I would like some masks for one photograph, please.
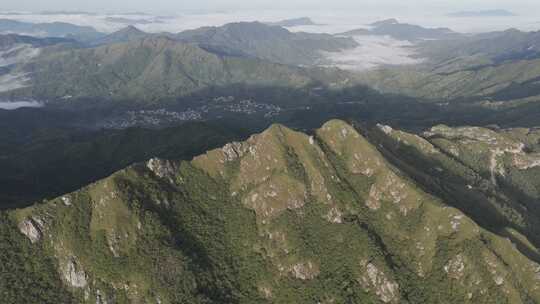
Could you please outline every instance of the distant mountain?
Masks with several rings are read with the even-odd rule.
[[[25,44],[34,46],[39,47],[48,46],[61,43],[74,43],[75,41],[71,39],[50,37],[46,38],[40,38],[28,36],[13,34],[7,34],[5,35],[0,35],[0,49],[5,49],[10,48],[19,44]]]
[[[42,37],[54,37],[71,38],[82,41],[92,40],[104,36],[104,34],[97,31],[93,28],[88,26],[80,26],[62,22],[42,23],[30,23],[7,19],[0,19],[0,33],[11,33]]]
[[[67,45],[72,46],[76,43],[74,40],[62,38],[40,38],[10,34],[6,35],[0,35],[0,92],[5,92],[21,88],[28,87],[30,79],[27,74],[18,70],[19,68],[33,60],[41,54],[44,48],[55,45]]]
[[[344,121],[332,120],[308,135],[277,124],[243,142],[234,142],[196,157],[191,161],[178,161],[155,158],[129,167],[71,193],[22,209],[0,211],[0,288],[5,303],[189,303],[200,304],[251,303],[537,303],[540,299],[540,270],[538,246],[538,208],[532,203],[522,210],[519,194],[522,189],[499,188],[504,177],[527,181],[527,194],[538,194],[537,172],[527,166],[539,156],[519,150],[519,142],[481,128],[454,129],[443,126],[434,127],[425,137],[399,131],[383,126],[365,136]]]
[[[531,59],[540,57],[540,31],[529,32],[525,32],[514,29],[510,29],[505,31],[481,34],[460,42],[456,40],[456,45],[448,48],[449,53],[450,52],[459,50],[460,53],[465,53],[471,56],[481,54],[487,56],[495,62],[501,62],[507,60]]]
[[[140,39],[151,36],[151,34],[143,32],[134,26],[130,24],[129,26],[105,36],[89,42],[90,44],[95,45],[100,45],[116,43],[128,42]]]
[[[313,25],[317,25],[317,23],[316,23],[309,18],[307,17],[302,17],[300,18],[288,19],[276,22],[272,22],[266,23],[266,24],[274,26],[288,27],[305,26]]]
[[[161,21],[157,20],[138,19],[119,17],[107,17],[106,16],[105,21],[115,23],[130,25],[145,24],[159,23]]]
[[[377,27],[392,25],[396,25],[400,24],[398,20],[394,18],[390,18],[392,19],[388,19],[375,22],[370,24],[370,26]]]
[[[320,70],[313,72],[307,69],[287,66],[273,63],[259,59],[217,54],[192,43],[180,42],[163,36],[152,36],[141,39],[91,48],[71,49],[45,53],[17,71],[31,75],[31,86],[8,93],[13,97],[22,96],[57,100],[67,96],[71,98],[97,98],[101,100],[129,100],[149,102],[178,97],[208,88],[236,85],[253,86],[269,86],[291,88],[299,88],[322,82],[328,85],[332,83],[346,83],[350,80],[347,73],[331,70]]]
[[[293,33],[281,27],[267,25],[257,22],[243,22],[227,24],[221,27],[208,27],[182,32],[176,36],[179,40],[190,43],[196,43],[203,46],[209,46],[215,48],[224,48],[230,50],[234,50],[245,55],[263,59],[278,63],[297,65],[314,65],[322,59],[321,51],[334,52],[356,47],[357,43],[353,40],[349,38],[341,38],[326,34]]]
[[[464,11],[456,12],[448,14],[448,16],[455,17],[508,17],[515,16],[517,15],[512,12],[507,10],[501,9],[492,9],[494,10],[490,10],[468,11]]]
[[[488,33],[454,39],[427,41],[418,44],[416,48],[419,56],[425,58],[421,65],[375,71],[366,76],[366,83],[376,87],[381,91],[399,93],[419,97],[430,98],[434,100],[445,99],[460,101],[467,100],[489,109],[503,109],[513,107],[524,107],[533,106],[540,96],[540,67],[540,32],[524,32],[514,29],[504,31]]]
[[[39,12],[39,14],[44,15],[87,15],[92,16],[97,15],[96,13],[84,11],[72,11],[60,10],[58,11],[45,11]]]
[[[368,29],[359,29],[346,32],[339,34],[345,36],[372,35],[390,36],[399,40],[405,40],[414,41],[430,39],[449,39],[458,37],[461,35],[447,28],[426,28],[416,25],[400,23],[395,19],[389,19],[370,24],[372,28]]]

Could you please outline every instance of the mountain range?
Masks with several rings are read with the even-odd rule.
[[[512,12],[504,9],[494,9],[490,10],[468,11],[461,11],[448,14],[448,16],[455,17],[508,17],[515,16],[517,15]]]
[[[395,19],[387,19],[370,24],[370,28],[353,30],[342,33],[339,35],[348,36],[361,36],[366,35],[389,36],[399,40],[419,41],[423,40],[440,39],[448,39],[457,38],[461,35],[448,28],[427,28],[417,25],[402,23]]]
[[[344,121],[332,120],[308,136],[277,124],[243,142],[236,142],[183,162],[155,158],[129,167],[79,190],[28,208],[1,212],[0,289],[8,302],[73,303],[306,303],[312,301],[324,303],[437,303],[492,303],[497,302],[534,303],[540,300],[540,269],[534,219],[537,209],[523,210],[518,194],[537,195],[534,179],[506,195],[504,181],[537,173],[535,147],[538,132],[531,130],[506,130],[497,132],[479,128],[452,128],[437,125],[422,137],[382,126],[365,136]],[[477,215],[490,212],[499,215],[476,222]],[[477,162],[474,158],[485,159],[481,151],[488,154],[487,162]]]
[[[83,44],[73,44],[68,47],[65,41],[55,41],[56,45],[49,48],[43,47],[28,61],[20,62],[12,67],[6,77],[11,83],[5,86],[3,96],[8,99],[27,98],[52,101],[87,98],[98,98],[102,100],[134,99],[141,101],[156,101],[178,97],[209,88],[241,84],[251,86],[267,86],[295,88],[311,85],[339,86],[350,81],[352,77],[348,73],[329,69],[297,67],[303,65],[312,66],[325,58],[322,52],[332,52],[355,47],[357,43],[348,38],[339,38],[324,34],[292,33],[285,29],[260,23],[236,23],[217,28],[206,28],[174,34],[148,34],[132,26]]]
[[[307,26],[318,25],[311,18],[307,17],[299,17],[301,18],[288,19],[275,22],[270,22],[265,24],[276,26],[287,27]]]
[[[97,31],[93,28],[89,26],[81,26],[63,22],[39,23],[32,23],[19,21],[8,19],[0,19],[0,33],[11,33],[42,37],[52,37],[71,38],[82,41],[93,40],[103,36],[104,34]]]
[[[339,85],[347,82],[347,73],[330,70],[322,70],[318,73],[310,73],[308,69],[277,64],[255,58],[250,58],[217,54],[192,43],[184,43],[163,36],[145,38],[124,43],[112,44],[91,48],[69,49],[46,53],[20,68],[21,73],[32,74],[30,86],[8,92],[12,98],[26,96],[54,100],[85,98],[98,98],[102,100],[115,100],[128,99],[149,102],[178,97],[208,88],[240,84],[248,86],[302,87],[310,85],[316,85],[324,78],[332,79],[332,83],[325,82],[330,85]]]
[[[537,82],[539,53],[537,32],[524,32],[513,29],[500,32],[494,32],[462,37],[457,39],[451,39],[423,42],[416,45],[417,56],[425,59],[420,65],[378,70],[366,76],[366,82],[384,91],[418,96],[435,100],[465,101],[482,103],[486,106],[492,108],[518,107],[535,101],[539,92]]]
[[[460,34],[445,28],[426,28],[389,19],[373,23],[368,28],[337,35],[292,32],[278,25],[292,27],[312,24],[312,20],[301,18],[274,23],[242,22],[175,33],[145,33],[132,25],[111,34],[92,35],[89,29],[65,27],[50,39],[12,34],[0,35],[0,101],[41,101],[43,108],[0,110],[0,298],[2,304],[44,303],[151,304],[188,303],[540,303],[540,83],[539,33],[514,30],[477,34]],[[382,36],[368,39],[403,45],[418,64],[380,67],[360,72],[332,68],[326,57],[328,52],[347,57],[367,49],[359,35]]]
[[[302,65],[312,65],[323,59],[320,53],[321,51],[330,52],[336,52],[342,50],[354,48],[358,45],[355,41],[349,38],[342,38],[327,34],[299,33],[293,33],[279,26],[271,26],[256,22],[242,22],[229,24],[221,27],[207,27],[189,31],[181,32],[177,36],[181,41],[195,43],[207,46],[235,50],[243,54],[283,64]]]

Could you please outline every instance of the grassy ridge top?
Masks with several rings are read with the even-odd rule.
[[[130,167],[78,191],[29,208],[2,213],[3,226],[12,230],[2,232],[2,238],[21,248],[35,248],[37,255],[22,258],[56,269],[51,278],[25,269],[15,269],[21,277],[30,277],[53,284],[61,282],[65,293],[43,296],[25,293],[26,283],[20,280],[14,285],[0,285],[0,291],[9,291],[11,303],[38,299],[45,304],[55,297],[71,295],[75,302],[160,303],[305,303],[313,301],[324,303],[465,303],[532,303],[540,300],[540,266],[514,247],[510,240],[483,228],[458,209],[448,206],[445,199],[424,191],[421,184],[394,165],[390,159],[350,125],[342,121],[334,120],[327,123],[310,136],[277,124],[244,142],[232,143],[185,162],[156,159]],[[22,260],[18,251],[8,251],[2,255],[7,262]]]

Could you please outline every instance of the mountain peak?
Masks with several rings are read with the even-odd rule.
[[[129,26],[123,28],[104,37],[98,39],[91,44],[97,45],[116,43],[127,42],[150,36],[151,34],[142,31],[136,27],[132,25],[127,25]]]
[[[0,219],[9,230],[0,236],[9,239],[16,249],[35,252],[25,256],[30,264],[37,258],[50,259],[51,273],[75,299],[110,299],[127,298],[139,302],[151,301],[203,303],[243,302],[304,303],[312,299],[332,299],[335,303],[348,302],[398,303],[405,299],[420,303],[439,303],[450,297],[460,303],[493,302],[500,300],[520,299],[522,295],[534,302],[540,299],[540,265],[528,259],[508,239],[485,230],[459,210],[426,192],[397,168],[365,137],[352,126],[341,120],[333,120],[326,123],[311,136],[277,124],[243,142],[234,142],[185,162],[156,159],[130,167],[80,190],[29,208],[11,211]],[[387,135],[405,137],[398,143],[411,144],[405,132],[387,131]],[[451,132],[447,127],[436,127],[445,134]]]
[[[372,26],[376,27],[389,25],[393,25],[400,24],[400,23],[397,19],[393,18],[389,19],[388,19],[375,22],[370,24]]]
[[[144,32],[136,27],[137,26],[131,25],[129,25],[123,28],[116,32],[119,33],[146,33]]]
[[[301,18],[288,19],[275,22],[270,22],[265,24],[286,27],[293,27],[302,26],[317,25],[313,20],[308,17],[299,17]]]

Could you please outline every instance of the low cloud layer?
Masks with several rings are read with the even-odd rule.
[[[380,9],[386,11],[401,11],[406,10],[415,11],[420,9],[425,10],[472,10],[502,8],[509,9],[538,11],[540,5],[537,1],[525,0],[515,0],[510,2],[506,0],[421,0],[406,1],[396,0],[336,0],[332,1],[320,0],[276,0],[272,1],[262,0],[199,0],[195,1],[189,0],[182,1],[168,0],[156,0],[152,1],[140,0],[119,0],[115,1],[101,0],[88,1],[84,0],[49,0],[45,1],[27,0],[5,0],[2,4],[3,9],[14,10],[49,11],[69,10],[74,11],[84,10],[101,12],[120,11],[141,11],[161,14],[169,12],[178,12],[186,10],[240,10],[244,9],[261,10],[266,9],[303,10],[317,8],[325,11],[333,9],[347,9],[367,10]]]
[[[400,65],[415,64],[421,62],[421,60],[414,58],[415,53],[410,42],[397,40],[390,37],[382,36],[359,36],[354,38],[360,44],[357,48],[337,53],[328,53],[327,58],[331,61],[333,65],[343,69],[359,71],[369,70],[384,65]]]
[[[389,10],[385,11],[377,10],[330,10],[326,11],[318,10],[239,10],[235,11],[212,11],[184,13],[165,15],[129,14],[44,14],[26,13],[12,14],[0,13],[0,18],[4,18],[36,23],[57,21],[93,27],[100,31],[111,32],[126,27],[126,20],[134,20],[134,25],[145,31],[152,32],[178,32],[203,26],[219,26],[229,22],[250,21],[274,22],[284,19],[308,16],[321,25],[291,28],[294,31],[337,33],[365,26],[372,22],[389,18],[397,18],[402,22],[412,23],[428,27],[447,27],[460,32],[481,32],[507,29],[512,27],[524,30],[535,30],[540,29],[540,16],[534,11],[521,13],[517,16],[505,17],[482,17],[460,18],[448,16],[451,11],[442,10],[438,11],[415,11]]]
[[[22,101],[4,102],[0,101],[0,109],[9,110],[14,110],[19,108],[28,107],[32,107],[34,108],[39,107],[43,107],[43,104],[39,102],[35,101]]]

